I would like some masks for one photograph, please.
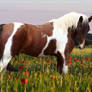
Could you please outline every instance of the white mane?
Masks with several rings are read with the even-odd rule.
[[[83,18],[83,22],[88,22],[88,17],[85,15],[80,13],[74,12],[70,12],[72,13],[69,13],[57,19],[53,19],[50,21],[48,22],[54,22],[56,25],[57,26],[60,28],[64,29],[65,30],[66,30],[70,27],[74,26],[76,29],[78,21],[81,15]]]

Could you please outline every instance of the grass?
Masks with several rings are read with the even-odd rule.
[[[14,73],[15,72],[10,72],[6,71],[2,73],[0,78],[1,78],[0,84],[1,92],[91,92],[92,90],[92,48],[85,48],[84,50],[80,50],[76,48],[72,51],[72,52],[69,58],[68,63],[69,67],[69,71],[68,74],[64,75],[65,74],[60,75],[57,71],[56,64],[56,57],[53,57],[37,58],[24,55],[17,56],[11,60],[11,63],[16,67],[20,69],[20,72]]]
[[[74,50],[73,48],[72,55],[78,55],[81,56],[79,55],[84,56],[87,55],[85,56],[90,55],[92,54],[92,48],[85,48],[81,50],[77,48],[75,48]]]

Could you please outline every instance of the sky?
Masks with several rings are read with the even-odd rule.
[[[43,24],[50,20],[54,18],[56,18],[60,17],[69,12],[74,11],[83,13],[87,15],[88,16],[92,16],[92,0],[0,0],[0,23],[8,23],[13,22],[17,21],[15,22],[20,22],[34,24]],[[92,22],[91,25],[92,27]]]

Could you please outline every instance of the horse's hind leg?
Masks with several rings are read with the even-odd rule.
[[[13,68],[13,64],[12,66],[10,63],[8,64],[6,69],[9,71],[16,72],[18,72],[18,69],[14,67]]]
[[[0,72],[1,72],[6,69],[6,68],[12,57],[9,55],[3,55],[3,56],[0,61]]]

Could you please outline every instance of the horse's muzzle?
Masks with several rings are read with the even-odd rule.
[[[79,49],[84,49],[85,48],[85,44],[84,46],[78,46]]]

